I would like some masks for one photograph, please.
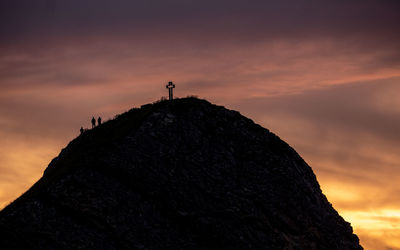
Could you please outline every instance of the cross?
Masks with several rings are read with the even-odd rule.
[[[175,88],[175,84],[172,83],[174,82],[169,82],[166,86],[166,87],[169,91],[169,100],[172,100],[173,98],[173,88]]]

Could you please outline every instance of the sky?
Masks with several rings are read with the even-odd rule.
[[[20,195],[39,179],[50,161],[74,138],[79,135],[79,127],[89,127],[92,116],[110,119],[120,113],[167,96],[166,83],[171,80],[176,84],[175,95],[179,97],[194,95],[235,110],[274,132],[293,147],[313,169],[324,193],[335,208],[353,227],[365,249],[400,249],[400,74],[400,2],[396,0],[281,0],[277,1],[263,0],[142,0],[85,0],[16,0],[0,2],[0,139],[0,207],[4,207]]]

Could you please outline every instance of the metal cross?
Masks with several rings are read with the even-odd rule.
[[[172,100],[173,98],[173,88],[175,88],[175,84],[172,83],[174,82],[169,82],[166,86],[166,87],[169,91],[169,100]]]

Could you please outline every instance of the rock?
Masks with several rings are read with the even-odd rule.
[[[195,98],[185,98],[145,105],[140,109],[133,109],[77,137],[50,163],[43,176],[30,190],[0,212],[0,243],[3,249],[141,249],[362,249],[349,223],[345,222],[333,208],[321,191],[313,171],[293,149],[275,135],[240,114]]]

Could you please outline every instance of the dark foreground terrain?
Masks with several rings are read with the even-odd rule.
[[[322,193],[313,171],[292,148],[272,133],[236,112],[193,98],[161,102],[131,110],[77,137],[50,163],[43,176],[30,190],[0,212],[0,249],[235,249],[361,249],[357,236],[353,234],[351,226],[340,217]]]

